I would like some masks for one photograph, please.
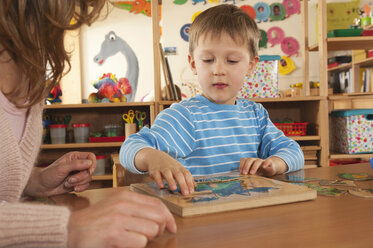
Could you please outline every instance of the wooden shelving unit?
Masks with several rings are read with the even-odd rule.
[[[353,69],[353,80],[355,85],[355,89],[359,88],[360,77],[359,68],[373,66],[373,58],[369,58],[361,61],[354,61],[334,68],[328,69],[327,59],[329,51],[373,49],[373,36],[345,37],[327,37],[327,1],[323,0],[317,0],[318,22],[318,43],[308,47],[309,42],[308,15],[308,7],[309,1],[302,1],[303,26],[304,30],[304,54],[305,82],[309,82],[309,52],[318,52],[319,62],[319,66],[320,96],[324,98],[319,102],[325,110],[319,111],[320,145],[321,147],[320,166],[329,166],[329,161],[333,159],[346,159],[355,158],[366,159],[372,157],[373,154],[333,154],[330,150],[329,140],[329,113],[334,110],[362,109],[373,108],[373,94],[361,93],[357,92],[352,94],[334,95],[328,96],[328,73],[336,71]]]

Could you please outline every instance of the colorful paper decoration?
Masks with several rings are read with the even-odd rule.
[[[277,21],[284,20],[286,15],[286,13],[284,5],[281,3],[272,3],[270,6],[271,12],[270,17],[270,21]]]
[[[286,75],[290,73],[295,70],[295,66],[293,61],[290,57],[284,56],[282,56],[279,65],[279,73],[282,75]]]
[[[284,37],[284,31],[279,27],[278,27],[274,26],[276,27],[271,27],[267,32],[268,41],[271,45],[272,47],[277,44],[280,44]]]
[[[270,16],[271,12],[270,8],[268,4],[263,2],[259,2],[254,5],[254,8],[256,12],[256,18],[258,21],[258,23],[263,22],[261,21],[266,22]]]
[[[298,0],[283,0],[283,4],[286,10],[287,18],[294,14],[300,14],[300,1]]]
[[[206,0],[192,0],[192,4],[194,5],[198,4],[196,3],[204,2],[204,6],[206,4]]]
[[[260,41],[259,42],[259,48],[265,48],[267,47],[267,43],[268,39],[267,34],[264,30],[260,29],[261,37]]]
[[[214,3],[216,4],[220,3],[220,0],[206,0],[210,3]]]
[[[281,48],[284,53],[289,57],[295,54],[297,56],[298,56],[299,44],[297,40],[295,38],[291,37],[285,37],[281,42]]]
[[[185,26],[184,24],[180,30],[180,34],[182,39],[187,42],[189,41],[189,37],[190,25],[192,24],[185,24]]]
[[[127,1],[123,1],[111,0],[110,2],[113,6],[130,11],[130,13],[138,14],[140,13],[150,17],[151,15],[151,4],[150,0],[145,0]]]
[[[191,22],[193,22],[196,17],[200,14],[202,13],[202,11],[198,11],[194,13],[192,17]]]
[[[327,4],[327,30],[328,32],[332,30],[339,29],[344,29],[349,28],[350,24],[354,23],[354,19],[359,17],[359,2],[361,1],[355,0],[350,2],[330,3]]]
[[[178,5],[182,5],[186,3],[188,0],[174,0],[174,2],[173,3]]]
[[[254,8],[252,6],[248,5],[242,5],[240,8],[253,19],[257,18],[256,17],[256,12]]]

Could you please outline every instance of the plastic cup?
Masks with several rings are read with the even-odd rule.
[[[115,137],[120,136],[120,130],[121,126],[117,125],[105,125],[105,133],[106,137]]]
[[[73,124],[72,126],[74,129],[74,138],[76,143],[88,143],[89,137],[89,126],[91,126],[87,123],[76,123],[78,124]]]
[[[65,144],[66,142],[66,129],[67,125],[61,124],[51,124],[53,125],[49,125],[51,139],[51,143],[54,144]]]
[[[105,175],[106,161],[106,156],[104,155],[97,155],[96,158],[96,168],[93,174],[94,175]]]

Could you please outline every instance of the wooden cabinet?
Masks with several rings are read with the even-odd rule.
[[[318,24],[318,43],[309,46],[308,10],[309,1],[302,1],[303,28],[304,30],[304,60],[303,58],[305,72],[304,80],[307,89],[309,86],[309,52],[318,52],[320,91],[320,98],[321,96],[318,118],[321,152],[320,161],[320,166],[329,166],[330,159],[339,159],[360,158],[365,159],[373,156],[373,154],[356,154],[352,155],[344,154],[336,154],[330,151],[330,142],[334,141],[329,139],[329,113],[334,110],[349,109],[360,109],[373,108],[373,94],[366,94],[357,92],[350,94],[328,95],[328,74],[335,70],[340,70],[353,69],[353,75],[352,79],[356,89],[360,90],[359,83],[360,83],[359,68],[362,67],[373,66],[373,59],[371,58],[360,61],[353,61],[349,64],[343,65],[337,68],[328,70],[327,60],[329,51],[357,50],[366,49],[373,49],[373,36],[347,37],[337,37],[327,38],[327,1],[323,0],[317,0]]]

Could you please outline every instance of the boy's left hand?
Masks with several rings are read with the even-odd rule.
[[[273,176],[277,174],[282,174],[288,170],[288,167],[284,160],[278,157],[273,156],[268,158],[264,160],[259,158],[242,158],[240,161],[239,168],[239,172],[242,174],[252,174],[250,175],[256,174],[262,176]]]

